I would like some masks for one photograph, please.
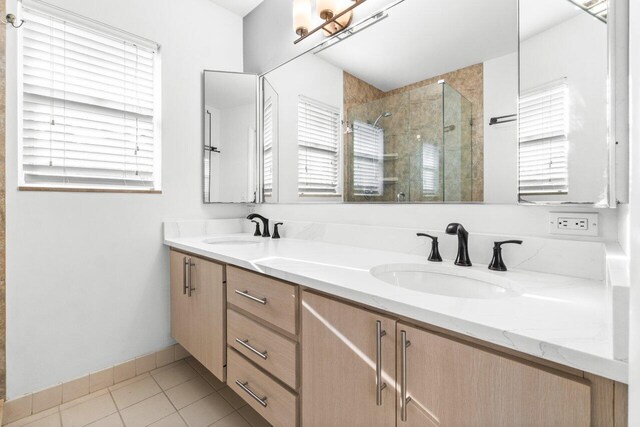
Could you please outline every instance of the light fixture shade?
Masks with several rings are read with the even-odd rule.
[[[299,35],[305,35],[309,30],[311,23],[311,4],[310,0],[293,0],[293,23],[294,31]]]
[[[324,20],[331,19],[334,15],[338,13],[337,11],[338,7],[338,0],[316,0],[316,12],[318,16],[319,16]]]

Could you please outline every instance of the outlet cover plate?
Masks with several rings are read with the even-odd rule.
[[[574,212],[550,212],[549,216],[550,234],[584,236],[599,236],[599,217],[598,213],[586,213],[582,212],[578,213]]]

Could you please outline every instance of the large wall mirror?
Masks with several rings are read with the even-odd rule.
[[[203,186],[203,203],[243,203],[256,201],[257,187],[256,181],[257,161],[257,128],[258,88],[256,75],[215,71],[204,71],[203,76]]]
[[[353,25],[349,30],[261,76],[261,112],[263,201],[270,203],[447,203],[589,203],[602,206],[608,187],[607,92],[607,15],[599,9],[586,10],[570,0],[520,0],[520,32],[517,1],[509,0],[449,0],[444,2],[405,0]]]

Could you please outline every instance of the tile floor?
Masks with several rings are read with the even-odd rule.
[[[260,427],[270,425],[232,390],[206,370],[199,362],[191,357],[154,370],[99,391],[12,423],[5,427],[81,427],[85,426],[98,427],[140,427],[144,426],[165,427]]]

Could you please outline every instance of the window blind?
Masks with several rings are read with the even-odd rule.
[[[568,87],[565,78],[525,92],[519,98],[519,188],[520,194],[564,194],[568,192]]]
[[[341,119],[340,110],[311,99],[300,96],[298,104],[298,190],[301,195],[338,195],[340,191],[339,186],[340,154],[340,139]]]
[[[156,51],[91,28],[24,7],[25,24],[22,31],[22,114],[21,177],[23,185],[66,187],[157,189],[159,180],[159,151],[156,128]]]
[[[422,184],[423,196],[432,196],[436,194],[438,190],[439,172],[439,152],[438,147],[434,144],[426,142],[422,144]]]
[[[264,138],[263,155],[264,175],[263,180],[264,196],[271,196],[273,192],[273,107],[272,98],[265,99],[263,123]]]
[[[354,195],[359,196],[381,196],[383,192],[384,160],[384,130],[363,122],[355,121],[353,126],[354,173],[353,171],[354,189]]]

